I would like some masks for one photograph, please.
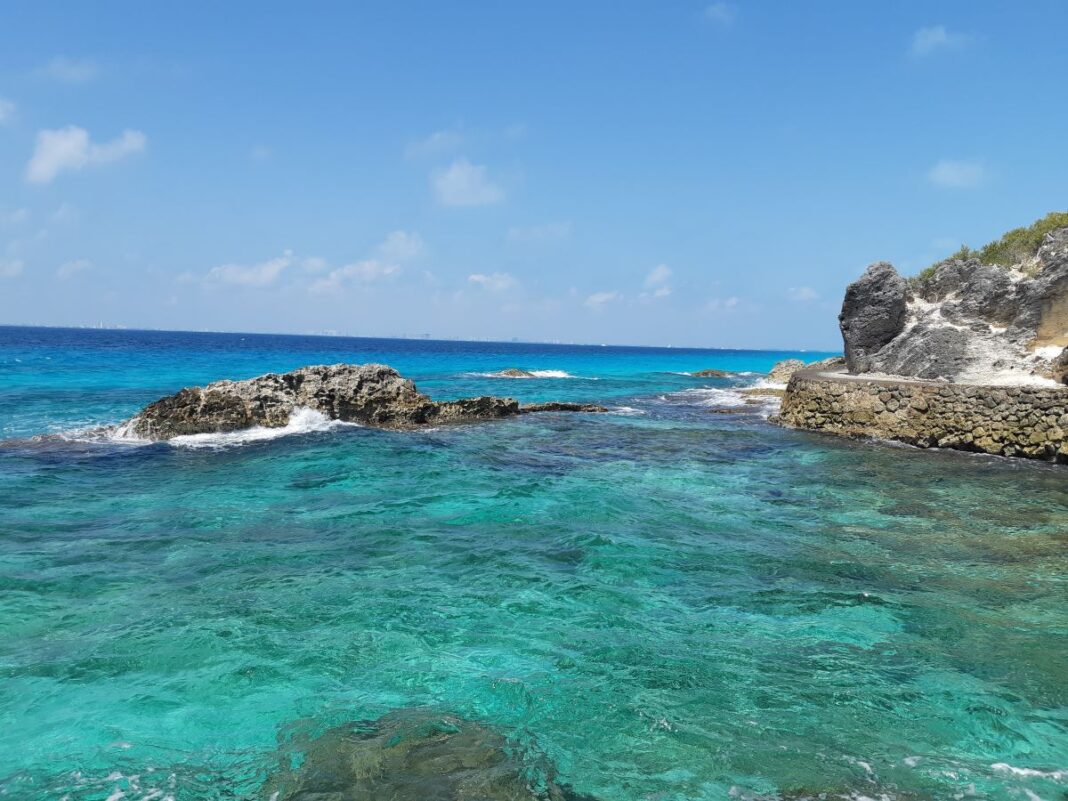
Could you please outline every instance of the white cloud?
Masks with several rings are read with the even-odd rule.
[[[652,269],[647,275],[644,284],[645,288],[650,288],[666,284],[672,275],[672,270],[665,264],[660,264]]]
[[[788,289],[788,295],[791,300],[797,302],[805,302],[817,300],[820,296],[815,290],[810,287],[804,286],[799,287],[792,287]]]
[[[402,262],[414,260],[423,254],[425,250],[424,242],[418,233],[401,230],[397,230],[388,234],[386,238],[377,248],[378,253],[385,261]]]
[[[585,300],[583,305],[596,310],[600,310],[607,304],[622,299],[622,295],[617,291],[600,291],[589,295]]]
[[[398,274],[401,269],[397,266],[373,259],[369,259],[342,266],[332,271],[325,277],[313,282],[309,289],[312,293],[321,294],[331,294],[342,290],[347,284],[354,283],[369,284]]]
[[[20,260],[0,260],[0,278],[14,278],[22,274],[24,267],[24,263]]]
[[[711,298],[706,305],[706,310],[714,312],[730,310],[736,308],[740,302],[739,298],[733,296],[725,298]]]
[[[282,256],[249,266],[234,264],[226,264],[216,267],[209,271],[205,279],[205,283],[218,283],[252,287],[263,287],[271,285],[280,277],[283,272],[293,264],[292,251],[285,251]]]
[[[928,178],[932,184],[945,188],[953,188],[960,189],[975,188],[983,184],[987,176],[985,166],[979,162],[969,161],[940,160],[928,172]]]
[[[497,272],[490,274],[472,274],[468,276],[468,282],[479,285],[490,291],[499,292],[511,289],[518,285],[518,281],[510,274],[501,272]]]
[[[570,222],[556,222],[541,225],[527,226],[513,226],[508,229],[506,236],[508,242],[518,244],[528,244],[558,241],[565,239],[570,235],[571,227]]]
[[[305,257],[301,262],[301,267],[306,271],[310,273],[320,273],[327,269],[328,265],[327,261],[324,258],[315,256]]]
[[[4,98],[0,98],[0,125],[4,125],[13,121],[16,113],[16,107],[14,103]]]
[[[415,159],[438,155],[452,151],[464,144],[464,136],[458,131],[454,129],[442,129],[434,132],[422,139],[409,143],[405,150],[405,156],[410,159]]]
[[[92,263],[86,259],[78,259],[66,262],[59,267],[56,274],[62,280],[66,280],[72,277],[78,273],[92,268]]]
[[[55,57],[48,64],[38,69],[37,74],[43,77],[63,83],[70,84],[82,84],[94,80],[99,74],[99,67],[91,60]]]
[[[93,144],[86,129],[75,126],[68,126],[61,129],[46,129],[38,132],[34,152],[26,168],[25,177],[29,183],[49,183],[62,171],[79,171],[88,165],[111,163],[145,150],[147,138],[141,131],[125,130],[120,137],[102,144]]]
[[[704,18],[708,21],[720,26],[725,27],[732,25],[736,17],[736,9],[733,5],[726,2],[716,2],[706,6],[704,13]]]
[[[920,28],[913,35],[911,45],[911,54],[921,57],[943,50],[955,50],[967,46],[972,40],[972,35],[956,32],[950,32],[942,25]]]
[[[464,158],[458,158],[447,168],[435,171],[431,176],[433,188],[437,199],[441,205],[453,207],[475,206],[493,204],[504,199],[504,191],[487,177],[485,166],[473,164]]]

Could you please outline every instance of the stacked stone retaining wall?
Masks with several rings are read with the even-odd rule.
[[[985,386],[902,380],[868,379],[804,369],[791,377],[777,421],[787,426],[854,437],[868,437],[899,441],[924,448],[937,447],[1068,463],[1068,387]]]

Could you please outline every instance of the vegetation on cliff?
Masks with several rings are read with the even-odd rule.
[[[950,261],[965,261],[977,258],[981,264],[1007,266],[1027,261],[1035,256],[1045,236],[1052,231],[1068,226],[1068,212],[1051,212],[1031,225],[1010,230],[997,240],[989,243],[977,250],[973,250],[967,245],[962,245],[960,249],[952,255],[929,266],[915,277],[914,281],[920,283],[933,276],[938,267]]]

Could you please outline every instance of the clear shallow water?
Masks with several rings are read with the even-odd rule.
[[[1068,474],[1061,468],[834,440],[775,428],[756,415],[713,414],[709,407],[731,383],[677,374],[707,367],[761,371],[788,354],[151,333],[0,329],[0,436],[10,441],[0,447],[0,794],[15,799],[253,799],[292,742],[343,722],[415,707],[443,709],[500,728],[519,751],[545,755],[574,790],[603,799],[773,798],[799,792],[897,798],[1061,799],[1068,791]],[[144,403],[184,385],[322,362],[372,360],[393,364],[437,398],[489,392],[529,399],[591,400],[626,410],[612,415],[540,415],[481,425],[407,434],[346,427],[223,448],[118,445],[26,437],[120,420]],[[479,376],[508,367],[565,371],[579,379],[509,380]]]

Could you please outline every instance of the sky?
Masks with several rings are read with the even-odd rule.
[[[1067,2],[1043,2],[590,2],[72,3],[6,1],[0,11],[0,325],[111,325],[150,328],[723,347],[838,349],[837,314],[845,287],[872,261],[887,260],[909,275],[967,243],[975,247],[1068,203]]]

